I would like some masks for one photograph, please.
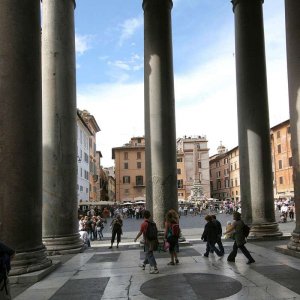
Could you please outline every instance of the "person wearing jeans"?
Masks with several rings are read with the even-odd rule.
[[[212,251],[216,253],[219,257],[222,257],[224,254],[224,252],[223,252],[215,246],[215,245],[218,240],[218,229],[211,215],[207,215],[206,214],[205,219],[207,222],[204,228],[204,231],[201,238],[202,240],[206,241],[206,252],[204,253],[204,257],[208,257],[210,252]]]
[[[144,271],[146,266],[148,263],[150,266],[150,274],[158,274],[159,272],[156,261],[153,251],[154,247],[157,242],[157,240],[148,240],[146,235],[148,226],[150,221],[150,217],[151,217],[150,211],[146,210],[144,212],[144,221],[141,225],[140,230],[135,239],[134,240],[135,243],[142,234],[144,238],[144,246],[145,258],[143,262],[140,266]]]

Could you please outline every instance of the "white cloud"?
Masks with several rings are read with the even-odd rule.
[[[93,37],[94,36],[88,35],[80,35],[76,33],[75,36],[75,46],[76,52],[80,55],[84,54],[87,50],[91,49],[91,44]]]
[[[113,162],[111,159],[111,148],[121,146],[128,142],[132,136],[140,135],[144,135],[144,119],[143,82],[124,85],[126,84],[109,84],[95,85],[86,87],[84,91],[79,92],[77,96],[78,100],[78,107],[81,109],[88,109],[94,116],[102,131],[97,134],[97,149],[101,151],[103,156],[102,161],[102,165],[107,166],[112,166]]]
[[[137,29],[138,30],[143,24],[143,17],[141,16],[137,18],[128,19],[123,22],[124,23],[120,25],[121,27],[121,35],[119,41],[119,46],[122,46],[124,41],[129,39],[132,35],[133,36]]]

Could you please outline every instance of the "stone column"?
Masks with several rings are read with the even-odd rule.
[[[75,253],[81,251],[82,243],[79,238],[77,212],[77,151],[76,118],[76,94],[74,13],[75,4],[73,0],[43,0],[42,52],[42,85],[43,107],[43,239],[49,254]]]
[[[147,179],[147,187],[151,186],[148,181],[151,180],[152,185],[153,217],[159,229],[163,229],[165,213],[170,209],[178,210],[177,189],[176,144],[175,111],[173,67],[171,21],[171,10],[173,4],[171,0],[143,0],[144,18],[144,63],[145,69],[144,73],[145,91],[145,121],[146,145],[146,174],[152,177]]]
[[[290,117],[291,139],[293,162],[293,171],[296,218],[296,227],[292,233],[292,237],[287,247],[292,250],[300,251],[300,166],[300,154],[299,150],[300,144],[300,118],[299,114],[300,110],[300,1],[285,0],[286,31],[286,37],[287,59],[288,75],[289,97]]]
[[[11,275],[17,275],[43,269],[51,265],[51,260],[47,259],[45,248],[42,242],[42,119],[41,96],[40,31],[40,1],[2,0],[0,4],[0,103],[1,110],[0,131],[0,221],[0,237],[2,241],[16,250],[16,256],[12,263]]]
[[[235,19],[236,69],[238,124],[240,175],[242,210],[242,216],[245,221],[252,224],[252,228],[250,233],[250,237],[257,238],[282,236],[275,219],[272,177],[270,134],[267,88],[265,53],[263,19],[262,4],[263,0],[232,0]]]

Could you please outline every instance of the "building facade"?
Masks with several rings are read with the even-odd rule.
[[[210,179],[211,193],[211,197],[222,200],[228,200],[230,196],[230,165],[228,152],[226,148],[222,145],[220,145],[217,150],[218,150],[218,154],[211,157],[210,160]]]
[[[81,116],[80,112],[77,110],[77,194],[78,204],[83,203],[89,201],[89,191],[90,187],[89,176],[89,151],[90,153],[89,146],[89,140],[92,133]]]
[[[193,137],[189,137],[185,136],[185,137],[177,139],[177,163],[178,185],[178,193],[180,193],[179,200],[182,196],[184,200],[193,197],[192,189],[196,190],[205,197],[210,197],[210,185],[209,162],[209,150],[207,146],[208,141],[207,141],[206,137],[197,136]]]
[[[230,185],[230,197],[231,201],[237,203],[241,200],[240,197],[240,178],[239,157],[239,149],[240,148],[236,147],[228,151],[228,156],[230,167],[229,171]]]
[[[112,149],[112,157],[115,161],[115,182],[116,186],[115,193],[116,201],[119,202],[134,201],[141,200],[145,200],[146,189],[145,182],[146,184],[145,175],[145,137],[132,137],[128,144],[121,147],[117,147]]]
[[[291,134],[290,129],[290,122],[291,121],[287,120],[271,128],[271,140],[272,162],[273,175],[274,197],[277,198],[287,198],[294,197],[293,171],[292,164]]]
[[[98,177],[96,163],[96,135],[100,130],[100,128],[97,123],[93,115],[92,115],[87,111],[86,110],[80,111],[79,109],[79,113],[92,134],[89,138],[89,159],[88,157],[89,163],[89,201],[93,202],[97,201],[97,185]]]

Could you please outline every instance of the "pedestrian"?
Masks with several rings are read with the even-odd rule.
[[[219,220],[217,220],[216,215],[211,215],[213,219],[213,221],[216,225],[218,231],[217,238],[217,242],[216,242],[221,252],[224,254],[224,249],[221,238],[222,238],[222,226]]]
[[[178,213],[174,210],[172,209],[167,212],[165,219],[165,228],[164,235],[165,239],[169,244],[169,252],[171,257],[171,261],[167,265],[172,265],[179,264],[179,262],[176,251],[176,247],[178,244],[178,239],[180,235],[179,218]]]
[[[139,232],[134,240],[135,243],[141,235],[143,235],[144,241],[144,247],[145,257],[143,262],[140,266],[144,271],[146,266],[148,263],[150,266],[150,274],[158,274],[159,272],[154,254],[154,250],[156,250],[158,243],[157,231],[156,224],[151,219],[151,215],[150,211],[146,210],[144,212],[144,222],[141,224]]]
[[[227,261],[231,262],[235,262],[235,259],[237,254],[237,250],[240,249],[244,255],[248,258],[248,260],[247,264],[250,264],[255,262],[255,261],[245,246],[246,242],[246,238],[243,231],[243,227],[245,226],[244,222],[241,219],[241,214],[238,212],[234,212],[233,215],[233,219],[234,221],[232,225],[233,227],[230,231],[226,231],[225,234],[226,235],[232,232],[233,232],[233,238],[234,240],[233,249],[229,255],[227,259]]]
[[[207,222],[204,228],[204,231],[202,235],[201,239],[206,242],[206,252],[204,253],[204,257],[208,257],[211,250],[215,252],[219,257],[221,257],[225,254],[219,250],[215,245],[218,239],[218,229],[211,215],[207,215],[206,214],[205,219]]]
[[[10,290],[9,279],[8,275],[11,268],[11,260],[14,256],[15,255],[15,251],[11,248],[6,245],[2,242],[0,240],[0,298],[1,300],[12,299],[11,296]]]
[[[112,249],[114,241],[115,241],[115,237],[117,236],[117,249],[119,246],[120,241],[121,243],[121,236],[123,232],[122,231],[123,222],[119,213],[112,221],[110,225],[112,229],[111,247],[110,245],[109,249]]]
[[[100,215],[98,216],[97,217],[96,228],[97,236],[97,240],[102,240],[103,238],[103,232],[102,232],[104,228],[104,219],[102,219]]]

